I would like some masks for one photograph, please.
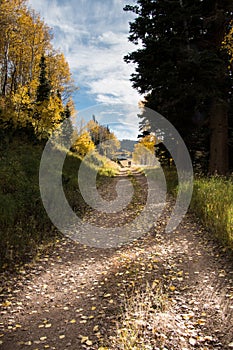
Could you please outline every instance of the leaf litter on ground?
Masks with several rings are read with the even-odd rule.
[[[228,349],[232,347],[233,298],[232,265],[220,252],[220,248],[192,217],[187,217],[177,230],[171,234],[165,234],[164,229],[172,205],[169,203],[161,219],[150,233],[122,247],[115,249],[96,249],[73,242],[66,238],[61,238],[47,254],[40,253],[34,263],[19,267],[17,274],[5,273],[1,274],[2,279],[0,295],[2,299],[1,308],[0,337],[1,349],[5,350],[31,348],[35,347],[39,350],[46,348],[63,350],[68,349],[124,349],[191,349]]]

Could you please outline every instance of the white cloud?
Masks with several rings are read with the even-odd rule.
[[[119,139],[123,139],[127,138],[129,139],[136,140],[139,133],[138,123],[139,123],[138,115],[140,112],[139,107],[131,104],[123,103],[120,101],[112,100],[110,96],[104,95],[101,97],[107,99],[104,103],[95,105],[84,110],[81,110],[78,114],[78,119],[87,121],[91,119],[94,114],[97,119],[97,121],[101,123],[101,125],[109,126],[110,130],[114,132]]]
[[[109,0],[105,1],[101,0],[68,0],[64,2],[57,0],[29,0],[30,5],[36,10],[40,12],[42,17],[48,25],[54,28],[55,33],[54,46],[61,49],[64,53],[68,61],[75,80],[80,89],[84,88],[88,90],[96,102],[116,102],[137,104],[141,96],[131,87],[130,76],[134,69],[131,65],[127,65],[123,60],[123,56],[134,49],[133,45],[128,42],[128,21],[132,19],[131,15],[123,11],[123,6],[131,1]]]

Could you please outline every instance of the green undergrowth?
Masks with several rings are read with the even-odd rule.
[[[191,209],[201,220],[206,227],[211,230],[217,239],[218,239],[225,245],[233,249],[233,178],[227,179],[220,177],[215,176],[207,178],[196,178],[194,182],[194,190],[191,205]]]
[[[41,157],[44,146],[43,144],[33,144],[16,137],[14,140],[1,146],[0,153],[1,172],[0,173],[0,268],[5,267],[13,268],[15,264],[22,263],[30,260],[37,255],[38,250],[54,241],[59,234],[49,218],[44,208],[41,198],[39,184],[39,170]],[[67,199],[72,209],[80,216],[84,215],[86,207],[85,203],[80,193],[78,183],[78,173],[81,160],[76,154],[68,152],[63,166],[62,177],[63,189]],[[96,155],[86,164],[87,172],[87,184],[88,182],[88,177],[93,173],[97,174],[97,182],[104,182],[103,178],[115,175],[116,170],[111,167],[107,160],[100,156]],[[57,150],[57,154],[65,150]],[[53,191],[53,187],[47,190]],[[53,163],[51,169],[53,172]]]
[[[216,238],[223,244],[233,250],[233,177],[227,178],[218,176],[206,177],[201,177],[195,176],[194,179],[192,200],[190,205],[190,209],[201,221],[206,228],[211,231]],[[176,197],[178,186],[178,180],[175,168],[162,168],[166,179],[167,188],[167,192]],[[149,168],[144,170],[147,176],[152,176],[155,180],[159,180],[159,170]]]
[[[38,180],[38,172],[42,150],[42,145],[35,145],[25,144],[19,140],[16,140],[9,144],[1,152],[0,192],[0,264],[6,263],[10,264],[24,258],[36,253],[37,245],[50,236],[54,234],[49,220],[44,209],[41,201]]]
[[[161,168],[157,167],[143,167],[142,170],[148,178],[158,183],[158,185],[164,186],[164,182],[167,188],[167,192],[170,194],[175,194],[176,192],[177,187],[178,183],[178,179],[176,169],[173,167],[168,168],[168,167]]]
[[[201,221],[206,228],[225,246],[233,249],[233,178],[226,178],[218,176],[206,177],[202,177],[194,176],[193,193],[190,208],[191,212],[195,214]],[[167,168],[164,172],[166,177],[168,192],[174,195],[177,193],[177,183],[178,185],[176,170]]]

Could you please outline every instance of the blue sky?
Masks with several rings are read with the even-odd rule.
[[[74,97],[76,108],[82,115],[82,110],[88,108],[90,115],[95,114],[96,107],[91,107],[103,103],[109,105],[111,110],[114,104],[114,118],[111,125],[115,125],[115,131],[118,137],[131,139],[136,137],[138,133],[138,120],[136,116],[138,103],[143,98],[132,87],[129,78],[135,67],[127,64],[123,60],[123,56],[135,49],[135,46],[128,42],[129,26],[128,22],[133,20],[132,14],[123,11],[123,7],[127,4],[131,4],[136,3],[132,0],[68,0],[64,1],[58,0],[29,0],[30,6],[37,11],[48,25],[53,29],[54,37],[53,43],[55,48],[61,50],[65,55],[68,62],[76,84],[80,88]],[[104,115],[106,115],[106,108],[104,113],[95,116],[101,119],[100,122],[105,123]],[[122,105],[124,112],[120,111],[119,116],[116,113],[117,109],[121,109]],[[133,105],[135,108],[135,112],[132,111]]]

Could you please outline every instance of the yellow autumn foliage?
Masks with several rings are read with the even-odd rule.
[[[26,0],[2,0],[0,3],[0,24],[1,28],[0,45],[0,64],[1,68],[0,77],[0,128],[16,127],[24,127],[29,124],[33,126],[38,137],[49,135],[57,126],[61,122],[64,111],[64,105],[68,102],[72,105],[71,94],[75,88],[67,61],[62,53],[54,49],[51,42],[52,38],[51,30],[34,10],[29,8]],[[46,58],[46,74],[51,86],[51,95],[48,101],[41,103],[37,103],[37,91],[39,84],[39,78],[41,70],[40,63],[42,55]]]
[[[72,149],[82,157],[83,157],[89,152],[94,150],[95,148],[95,146],[88,131],[83,131],[80,135],[76,134],[75,136],[74,134],[74,142],[72,148]]]

